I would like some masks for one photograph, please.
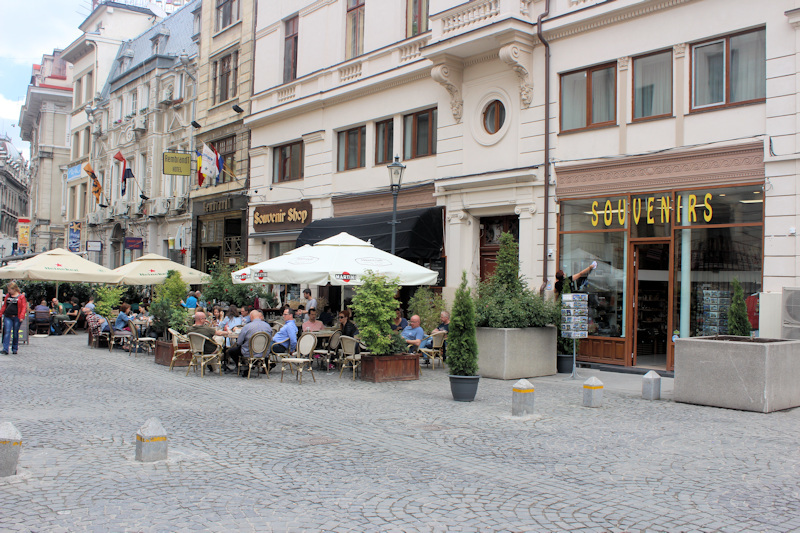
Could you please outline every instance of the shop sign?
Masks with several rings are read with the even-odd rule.
[[[212,213],[231,210],[233,207],[233,202],[232,198],[228,197],[223,199],[206,201],[203,205],[203,209],[205,213]]]
[[[80,164],[68,168],[67,173],[67,181],[70,181],[81,178],[81,166]]]
[[[172,175],[189,176],[191,173],[191,155],[187,153],[163,152],[163,174]]]
[[[259,206],[255,208],[253,216],[253,227],[256,232],[265,232],[277,230],[300,229],[307,225],[312,219],[312,207],[310,201],[303,201],[294,203],[280,204],[268,206]]]
[[[625,225],[627,216],[630,215],[632,223],[636,225],[643,223],[649,225],[669,223],[673,209],[671,202],[671,195],[634,197],[629,207],[627,199],[593,201],[591,205],[590,219],[592,226],[596,227],[600,226],[608,228],[617,223],[621,226]],[[677,211],[677,223],[684,225],[695,223],[700,218],[708,223],[712,221],[713,213],[712,200],[713,196],[710,192],[701,197],[695,194],[681,195],[676,195],[675,207]]]
[[[69,251],[74,252],[80,252],[81,230],[81,222],[70,222],[69,226],[68,235],[68,247]]]
[[[143,238],[131,237],[125,237],[124,242],[124,249],[129,250],[143,250]]]
[[[86,241],[86,251],[91,252],[102,252],[102,241]]]
[[[18,224],[18,246],[21,247],[26,247],[26,248],[30,246],[30,224]]]

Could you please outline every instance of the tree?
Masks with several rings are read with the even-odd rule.
[[[732,302],[728,312],[728,334],[738,336],[749,336],[751,331],[751,325],[748,317],[747,310],[742,287],[738,279],[734,278],[732,282],[733,292]]]
[[[478,368],[478,350],[476,334],[475,309],[474,302],[467,284],[466,271],[462,271],[462,281],[456,292],[451,315],[451,319],[448,336],[447,355],[447,361],[452,375],[463,376],[473,376],[477,374]]]
[[[436,328],[440,322],[440,316],[441,312],[446,310],[445,303],[440,294],[436,293],[428,287],[419,287],[410,299],[408,304],[409,316],[420,315],[421,325],[424,331],[429,332]]]
[[[390,354],[396,336],[390,327],[395,316],[395,311],[399,304],[394,296],[399,289],[396,279],[389,279],[385,276],[368,271],[362,278],[363,284],[357,288],[352,302],[352,307],[356,314],[359,327],[360,338],[370,352],[376,355]]]
[[[220,261],[212,261],[210,265],[211,282],[204,287],[202,292],[207,302],[215,301],[224,301],[239,306],[252,305],[256,297],[268,299],[274,307],[277,299],[267,289],[266,285],[257,283],[253,284],[234,284],[231,274],[234,270],[241,269],[241,264],[233,268]]]
[[[110,317],[113,309],[116,308],[120,305],[122,296],[127,288],[124,286],[118,286],[107,285],[103,286],[99,286],[95,292],[95,309],[96,313],[106,318]]]
[[[155,329],[163,334],[169,327],[181,332],[186,330],[188,315],[180,303],[187,295],[188,287],[181,277],[179,272],[170,270],[164,283],[155,288],[155,297],[151,305],[150,311],[153,317],[153,324]]]

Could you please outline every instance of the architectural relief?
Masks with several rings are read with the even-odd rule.
[[[461,123],[463,112],[463,100],[460,89],[461,83],[461,71],[454,68],[446,64],[441,64],[433,67],[431,71],[431,77],[446,89],[450,95],[451,101],[451,110],[456,123]]]
[[[519,44],[514,43],[503,46],[500,50],[499,55],[500,59],[511,67],[517,75],[519,82],[519,86],[522,109],[529,108],[532,102],[533,96],[533,87],[529,77],[529,72],[522,62],[522,57],[529,57],[530,53],[522,50]]]

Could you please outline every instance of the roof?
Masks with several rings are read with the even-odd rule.
[[[98,4],[82,23],[79,26],[81,30],[85,31],[84,26],[100,12],[99,11],[108,7],[123,9],[148,15],[152,15],[155,16],[156,14],[148,8],[130,4],[108,0]]]
[[[128,83],[144,75],[155,68],[170,68],[179,63],[179,56],[184,52],[190,56],[197,54],[197,45],[192,39],[194,17],[192,13],[193,7],[202,0],[195,0],[188,3],[163,20],[135,38],[124,42],[120,46],[114,63],[101,93],[103,99],[107,99],[111,92]],[[159,50],[159,54],[153,54],[153,38],[160,36],[164,41]],[[124,55],[130,58],[124,71],[120,59]]]

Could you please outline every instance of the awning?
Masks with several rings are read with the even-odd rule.
[[[432,207],[397,212],[396,239],[396,255],[406,259],[440,259],[443,246],[443,207]],[[366,241],[370,241],[376,248],[389,252],[391,251],[391,227],[392,213],[383,213],[331,218],[316,220],[305,227],[296,241],[296,246],[312,245],[322,240],[345,232]]]

